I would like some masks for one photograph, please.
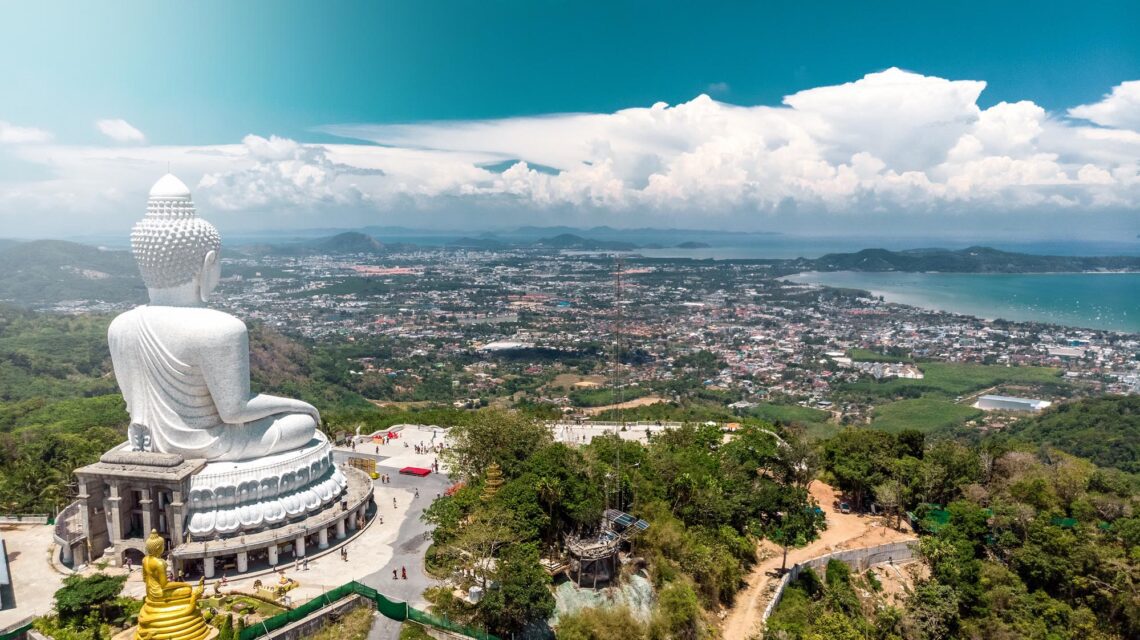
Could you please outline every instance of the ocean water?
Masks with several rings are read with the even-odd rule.
[[[1045,322],[1068,326],[1140,333],[1140,273],[990,274],[821,272],[811,272],[787,277],[791,281],[867,290],[892,302],[992,319]]]

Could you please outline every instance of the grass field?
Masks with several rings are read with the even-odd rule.
[[[871,427],[893,433],[908,429],[914,429],[925,432],[929,432],[963,423],[984,413],[970,406],[957,404],[937,397],[923,397],[914,399],[899,400],[876,408],[873,413]]]
[[[615,392],[613,389],[607,388],[579,390],[573,391],[569,394],[569,398],[576,407],[599,407],[634,400],[650,394],[651,389],[640,387],[626,387]]]
[[[918,365],[925,375],[922,380],[902,379],[892,379],[884,382],[864,381],[844,385],[839,389],[843,391],[883,397],[895,397],[908,392],[925,394],[932,393],[951,398],[988,388],[999,384],[1014,383],[1020,384],[1055,383],[1059,382],[1060,370],[1051,368],[1039,367],[1010,367],[990,365],[933,362]]]
[[[803,427],[808,438],[815,440],[828,438],[838,432],[840,426],[831,422],[831,414],[826,411],[795,405],[773,404],[762,404],[747,411],[749,417],[755,417],[772,423],[779,421],[785,424],[795,424]]]
[[[910,362],[912,358],[888,355],[865,349],[857,348],[852,348],[847,353],[848,357],[855,361],[876,362],[886,362],[890,363],[901,362]]]
[[[830,412],[796,405],[770,404],[761,404],[756,407],[748,410],[748,415],[771,422],[780,421],[786,423],[798,423],[805,424],[827,422],[831,416]]]

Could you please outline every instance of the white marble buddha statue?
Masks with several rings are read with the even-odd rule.
[[[220,279],[220,235],[211,224],[197,216],[187,186],[168,173],[151,188],[146,216],[136,224],[131,235],[132,249],[148,291],[150,303],[121,314],[112,322],[108,334],[115,375],[124,396],[131,421],[131,443],[136,448],[214,461],[243,461],[297,449],[311,441],[319,424],[319,412],[307,402],[264,394],[251,395],[248,333],[244,322],[226,313],[208,308],[204,304]]]

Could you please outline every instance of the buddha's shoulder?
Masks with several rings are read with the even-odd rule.
[[[111,335],[135,330],[141,320],[154,329],[175,331],[180,333],[188,331],[196,333],[202,332],[223,337],[246,333],[247,328],[244,322],[238,318],[225,312],[203,307],[172,307],[143,305],[123,313],[116,317],[108,328]]]

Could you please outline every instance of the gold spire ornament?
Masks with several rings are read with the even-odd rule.
[[[203,640],[214,635],[214,629],[207,625],[197,604],[204,590],[204,578],[200,579],[196,589],[187,583],[168,581],[166,563],[162,558],[165,548],[165,540],[153,529],[145,543],[146,555],[142,564],[142,570],[146,592],[143,606],[138,617],[138,627],[134,640]]]
[[[505,481],[503,479],[501,468],[497,463],[493,462],[486,468],[486,480],[483,492],[480,498],[484,501],[488,501],[493,498]]]

